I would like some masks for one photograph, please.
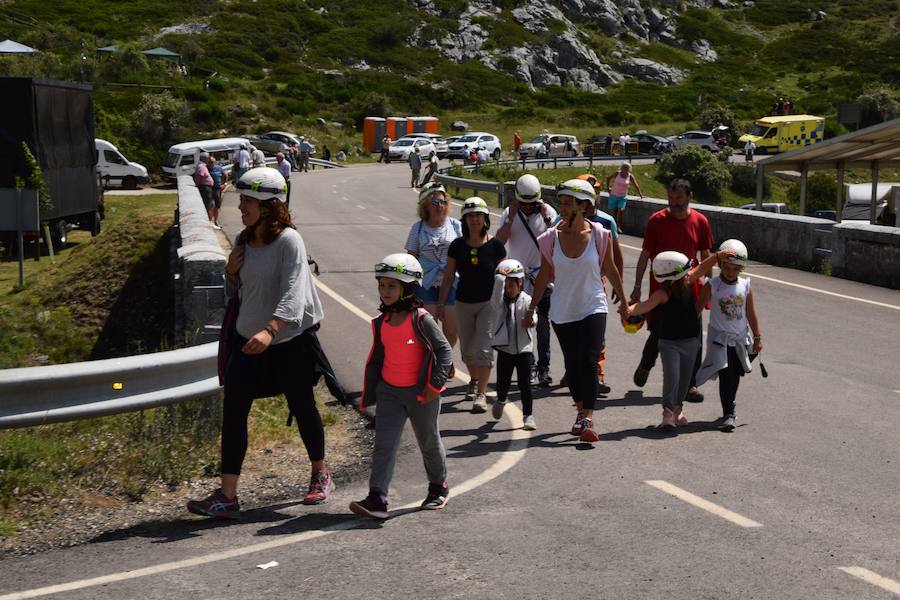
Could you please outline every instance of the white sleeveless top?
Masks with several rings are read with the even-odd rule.
[[[746,313],[746,304],[750,289],[750,278],[739,277],[733,285],[727,283],[718,276],[710,280],[712,293],[711,298],[710,327],[721,331],[739,336],[745,334],[749,326]]]
[[[607,298],[602,284],[600,258],[593,237],[597,231],[592,227],[591,235],[582,254],[576,258],[569,258],[563,253],[558,238],[554,244],[553,257],[553,264],[555,275],[555,284],[549,314],[550,320],[557,324],[577,322],[593,314],[608,312]]]

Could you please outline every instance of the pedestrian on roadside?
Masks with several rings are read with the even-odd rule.
[[[459,220],[449,216],[447,195],[444,186],[436,181],[423,186],[419,194],[417,213],[419,220],[411,226],[404,248],[410,254],[417,258],[423,269],[424,277],[415,294],[423,301],[425,309],[439,320],[442,326],[442,331],[452,347],[456,345],[458,334],[458,322],[456,312],[456,280],[444,300],[442,309],[438,317],[438,308],[441,285],[447,265],[447,260],[450,244],[462,234],[462,225]],[[451,366],[451,378],[455,376],[455,369]]]
[[[408,156],[408,163],[411,170],[411,187],[413,188],[418,187],[422,163],[422,159],[420,153],[420,149],[417,145],[412,153],[411,151]]]
[[[424,177],[421,182],[422,187],[423,186],[428,183],[437,171],[439,166],[439,161],[436,155],[432,154],[428,160],[428,165]]]
[[[211,219],[215,228],[222,229],[217,219],[222,202],[222,196],[226,183],[227,176],[224,169],[216,160],[214,155],[210,155],[207,164],[208,169],[213,180],[212,194],[213,198],[213,209],[211,215]]]
[[[286,159],[284,154],[281,152],[276,153],[276,169],[285,179],[287,187],[286,198],[285,202],[288,207],[290,206],[291,188],[291,166]]]
[[[288,152],[286,153],[286,157],[290,163],[291,166],[294,171],[298,170],[299,160],[299,146],[297,142],[292,140],[288,147]]]
[[[313,147],[311,143],[305,139],[305,137],[301,136],[299,145],[300,157],[298,171],[309,172],[309,159],[313,152]]]
[[[251,156],[248,149],[249,147],[247,143],[241,143],[239,149],[236,153],[233,161],[234,167],[232,180],[236,183],[242,177],[244,173],[251,168]]]
[[[608,202],[608,209],[616,221],[619,226],[619,231],[621,232],[621,225],[624,212],[627,202],[627,195],[629,187],[633,186],[639,197],[643,198],[638,182],[632,173],[632,165],[627,162],[623,162],[620,166],[619,170],[607,177],[606,184],[609,191]]]
[[[533,327],[525,329],[522,324],[532,297],[523,291],[525,276],[525,270],[521,263],[514,259],[504,259],[497,267],[491,299],[491,305],[494,311],[493,346],[497,351],[496,399],[492,408],[492,417],[498,420],[502,417],[514,370],[517,375],[518,388],[523,409],[524,421],[523,429],[530,431],[537,428],[533,412],[533,402],[531,380],[534,362],[533,357]]]
[[[692,195],[691,183],[684,179],[674,179],[667,188],[668,207],[652,214],[648,220],[640,253],[635,272],[635,285],[631,295],[631,303],[640,301],[642,282],[648,262],[662,251],[675,250],[692,259],[706,260],[713,243],[712,233],[707,217],[689,207]],[[633,375],[635,385],[643,387],[656,361],[658,354],[658,336],[652,311],[647,318],[649,335],[643,349],[641,360]],[[687,402],[703,402],[704,396],[697,388],[696,382],[692,381],[686,397]],[[661,285],[656,279],[651,277],[649,287],[650,295]],[[696,281],[691,291],[699,298],[701,287]],[[701,354],[698,349],[694,372],[700,367]],[[702,332],[699,332],[700,340],[698,347],[702,346]]]
[[[211,156],[206,152],[202,152],[199,156],[199,159],[193,176],[194,182],[199,192],[210,221],[213,221],[213,213],[215,205],[213,195],[213,187],[215,182],[208,169],[208,164]]]
[[[604,139],[605,145],[605,155],[612,155],[612,151],[613,139],[612,135],[609,131]]]
[[[560,184],[557,189],[557,200],[562,218],[557,226],[548,230],[538,238],[542,261],[535,285],[535,297],[539,297],[551,281],[555,281],[554,298],[550,308],[550,318],[564,356],[569,390],[578,410],[571,434],[590,444],[599,440],[593,424],[593,413],[598,391],[598,361],[608,310],[607,297],[602,284],[602,274],[606,275],[619,298],[625,298],[622,281],[609,248],[609,233],[601,225],[587,221],[584,217],[588,205],[593,204],[596,198],[593,186],[584,180],[573,179]],[[522,326],[530,327],[537,307],[533,298]],[[627,309],[623,300],[618,311],[624,314]]]
[[[518,150],[521,145],[522,141],[520,135],[517,130],[514,135],[513,141],[514,151],[514,156],[518,156]]]
[[[437,510],[446,507],[449,495],[445,449],[441,440],[438,421],[441,407],[440,394],[444,389],[452,362],[452,349],[435,320],[422,306],[422,302],[415,294],[415,289],[422,280],[422,268],[414,257],[404,252],[387,256],[374,267],[380,300],[379,316],[372,320],[373,342],[365,368],[363,389],[360,406],[362,411],[368,406],[376,406],[375,437],[368,496],[361,501],[351,503],[349,508],[353,513],[379,519],[388,519],[388,492],[404,427],[408,418],[416,436],[428,479],[428,489],[426,497],[419,507],[424,510]]]
[[[745,162],[752,162],[755,153],[756,147],[755,143],[751,140],[748,140],[745,144],[744,148]]]
[[[252,145],[250,146],[251,162],[251,168],[265,167],[265,155],[263,151]]]
[[[389,158],[388,154],[390,145],[391,145],[392,141],[390,137],[386,135],[382,138],[381,143],[381,148],[379,157],[378,162],[389,162]]]
[[[551,346],[549,314],[553,284],[548,285],[541,297],[534,297],[534,282],[541,267],[541,256],[537,239],[558,220],[558,214],[554,208],[541,200],[541,184],[534,175],[526,174],[519,177],[515,186],[515,197],[502,212],[496,237],[507,244],[509,257],[519,260],[525,268],[525,281],[524,290],[531,295],[538,308],[536,328],[537,342],[536,347],[537,355],[534,379],[539,386],[549,386],[553,380],[550,372]]]
[[[224,391],[221,445],[221,486],[205,499],[188,501],[188,511],[217,518],[236,515],[240,509],[237,493],[239,477],[246,452],[248,416],[254,399],[284,394],[292,415],[297,418],[298,428],[311,464],[311,480],[303,504],[321,504],[332,497],[335,485],[325,462],[325,433],[313,391],[318,379],[316,367],[321,350],[316,335],[323,312],[308,263],[304,241],[293,225],[286,203],[286,182],[279,172],[272,168],[264,167],[249,170],[235,183],[240,196],[239,206],[244,227],[226,263],[226,295],[240,299],[239,313],[228,341],[228,359],[224,375]]]
[[[629,136],[626,132],[622,132],[619,137],[619,150],[620,150],[619,154],[622,156],[626,156],[627,154],[629,140]]]
[[[327,145],[323,145],[322,155],[322,159],[326,161],[331,161],[331,155],[332,157],[331,151],[328,147]]]
[[[707,353],[696,378],[698,386],[718,376],[720,397],[723,413],[719,428],[727,432],[735,430],[735,405],[736,393],[742,376],[751,371],[751,359],[762,351],[763,345],[750,279],[741,276],[748,260],[747,248],[740,240],[730,239],[720,244],[719,255],[731,250],[735,253],[719,261],[719,276],[708,280],[701,293],[698,307],[711,306],[707,335]]]
[[[461,212],[462,222],[462,236],[452,242],[448,250],[447,266],[442,280],[437,311],[438,320],[443,317],[444,304],[453,286],[455,275],[459,276],[456,294],[456,312],[462,358],[467,367],[470,378],[465,400],[473,402],[472,413],[482,413],[487,411],[486,392],[494,360],[492,347],[493,313],[490,302],[495,271],[498,265],[507,255],[502,241],[490,235],[489,209],[485,201],[477,196],[466,199]]]
[[[659,352],[663,367],[662,420],[658,427],[662,429],[674,429],[688,424],[682,408],[692,380],[697,353],[700,349],[700,332],[701,322],[698,317],[703,308],[690,288],[713,268],[717,259],[717,254],[708,255],[699,265],[692,268],[693,260],[678,251],[663,251],[652,260],[652,276],[660,285],[646,300],[629,306],[626,318],[644,315],[654,310],[654,320],[658,337]],[[722,258],[727,258],[729,251],[720,251]]]

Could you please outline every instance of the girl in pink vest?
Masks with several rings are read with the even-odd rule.
[[[639,197],[644,198],[639,186],[631,171],[631,164],[626,162],[621,165],[619,170],[611,175],[607,179],[607,187],[609,191],[608,207],[609,211],[615,219],[619,227],[619,233],[622,233],[622,217],[627,201],[627,194],[630,186],[634,187]]]

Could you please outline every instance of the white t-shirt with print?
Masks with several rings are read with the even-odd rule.
[[[746,313],[747,298],[750,290],[750,278],[739,277],[735,283],[729,284],[717,276],[709,280],[712,292],[711,296],[710,327],[738,336],[745,334],[749,326]]]

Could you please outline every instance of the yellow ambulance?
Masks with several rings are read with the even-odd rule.
[[[742,147],[748,141],[754,142],[757,154],[785,152],[818,143],[824,141],[825,123],[825,118],[808,115],[787,115],[785,116],[769,116],[757,120],[749,132],[738,139]]]

